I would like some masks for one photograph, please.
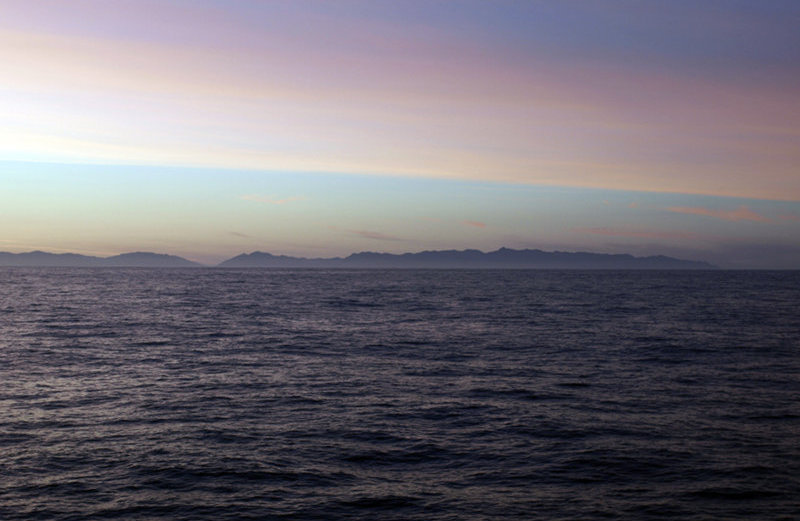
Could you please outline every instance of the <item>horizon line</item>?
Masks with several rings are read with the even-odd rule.
[[[259,254],[281,259],[313,262],[344,261],[354,256],[367,254],[394,257],[412,256],[428,253],[474,253],[482,255],[488,255],[504,251],[515,252],[534,252],[552,255],[556,254],[577,255],[591,255],[601,257],[624,257],[637,260],[658,259],[666,259],[684,262],[703,264],[719,269],[717,265],[705,260],[679,258],[663,254],[643,255],[635,255],[629,252],[611,253],[582,250],[569,251],[565,250],[545,250],[538,248],[525,248],[517,249],[503,246],[496,249],[485,251],[477,248],[451,249],[429,249],[397,253],[393,253],[382,251],[363,250],[340,256],[324,257],[311,257],[281,254],[258,250],[236,254],[214,264],[196,261],[176,254],[140,250],[117,253],[106,256],[88,255],[71,251],[66,251],[55,253],[39,249],[27,251],[0,251],[0,255],[8,255],[19,256],[35,254],[39,254],[57,257],[64,256],[73,256],[102,261],[126,256],[139,255],[166,258],[175,261],[185,261],[196,266],[173,266],[176,267],[226,267],[221,265],[241,257],[247,257]],[[111,267],[125,267],[123,266],[107,266]]]

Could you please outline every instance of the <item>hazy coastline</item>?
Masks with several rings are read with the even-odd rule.
[[[176,268],[206,267],[237,268],[407,268],[412,269],[439,268],[443,269],[454,268],[488,269],[499,268],[540,269],[718,269],[715,265],[702,261],[679,259],[662,255],[638,257],[628,254],[611,254],[584,252],[550,252],[534,249],[519,250],[502,248],[491,252],[483,252],[475,249],[459,250],[439,250],[397,254],[374,252],[358,252],[345,257],[311,258],[280,255],[257,251],[238,255],[215,265],[206,265],[177,256],[150,252],[135,252],[106,257],[91,256],[72,253],[53,253],[38,251],[19,253],[0,252],[0,266],[33,267],[131,267]]]

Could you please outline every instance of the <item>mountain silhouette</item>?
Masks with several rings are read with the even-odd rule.
[[[485,253],[476,249],[458,250],[437,250],[398,254],[371,252],[358,252],[345,257],[321,258],[307,258],[278,255],[257,251],[248,254],[244,253],[220,263],[217,267],[230,268],[361,268],[422,269],[426,268],[513,269],[717,269],[714,265],[701,261],[683,260],[665,256],[634,257],[628,254],[606,254],[583,252],[550,252],[534,249],[517,250],[505,248]],[[131,252],[104,258],[71,253],[58,254],[40,251],[23,253],[0,252],[0,266],[63,267],[123,267],[178,268],[200,267],[200,264],[177,256],[147,252]]]
[[[714,265],[701,261],[683,260],[665,256],[634,257],[628,254],[606,254],[583,252],[549,252],[533,249],[517,250],[506,248],[486,253],[474,249],[462,250],[444,250],[397,254],[366,252],[355,253],[343,258],[306,258],[285,256],[256,251],[249,254],[242,254],[220,263],[218,267],[235,268],[443,268],[474,268],[567,269],[716,269]]]
[[[200,264],[174,255],[161,254],[146,252],[133,252],[114,256],[103,259],[103,265],[111,267],[197,267],[201,266]]]
[[[40,251],[15,254],[6,252],[0,252],[0,266],[63,267],[191,267],[198,267],[202,265],[177,256],[145,252],[126,253],[106,258],[69,253],[56,254]]]

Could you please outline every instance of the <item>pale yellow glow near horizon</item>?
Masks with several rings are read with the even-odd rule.
[[[800,138],[795,124],[800,118],[797,93],[755,84],[729,85],[706,80],[625,70],[601,70],[588,63],[562,63],[537,55],[522,63],[498,57],[468,42],[450,42],[390,34],[376,48],[324,47],[324,40],[293,39],[284,34],[245,34],[255,42],[252,48],[234,39],[215,46],[186,47],[173,42],[131,40],[53,32],[20,32],[0,26],[0,119],[0,155],[11,160],[213,167],[412,176],[630,190],[689,193],[800,201]],[[375,32],[357,28],[363,40],[375,41]]]

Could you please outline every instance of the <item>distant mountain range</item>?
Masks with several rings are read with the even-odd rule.
[[[663,256],[637,257],[626,254],[604,254],[580,252],[549,252],[528,249],[520,250],[502,248],[495,251],[485,253],[478,250],[452,250],[397,254],[366,252],[356,253],[344,258],[302,258],[274,255],[262,252],[243,254],[221,263],[218,267],[237,268],[477,268],[582,269],[715,269],[716,267],[706,262],[684,260]]]
[[[346,257],[324,258],[307,258],[278,255],[257,251],[249,254],[242,254],[220,263],[217,267],[230,268],[440,268],[470,268],[477,269],[500,268],[556,269],[713,269],[717,267],[705,262],[684,260],[663,256],[636,257],[626,254],[605,254],[582,252],[548,252],[532,249],[517,250],[505,248],[485,253],[478,250],[445,250],[398,254],[367,252],[355,253]],[[39,251],[14,254],[0,251],[0,266],[83,267],[130,267],[175,268],[201,267],[202,265],[177,256],[145,252],[127,253],[106,258],[68,253],[56,254]]]
[[[0,266],[62,267],[199,267],[202,265],[177,256],[144,252],[127,253],[104,258],[71,253],[57,254],[39,251],[16,254],[5,252],[0,252]]]

